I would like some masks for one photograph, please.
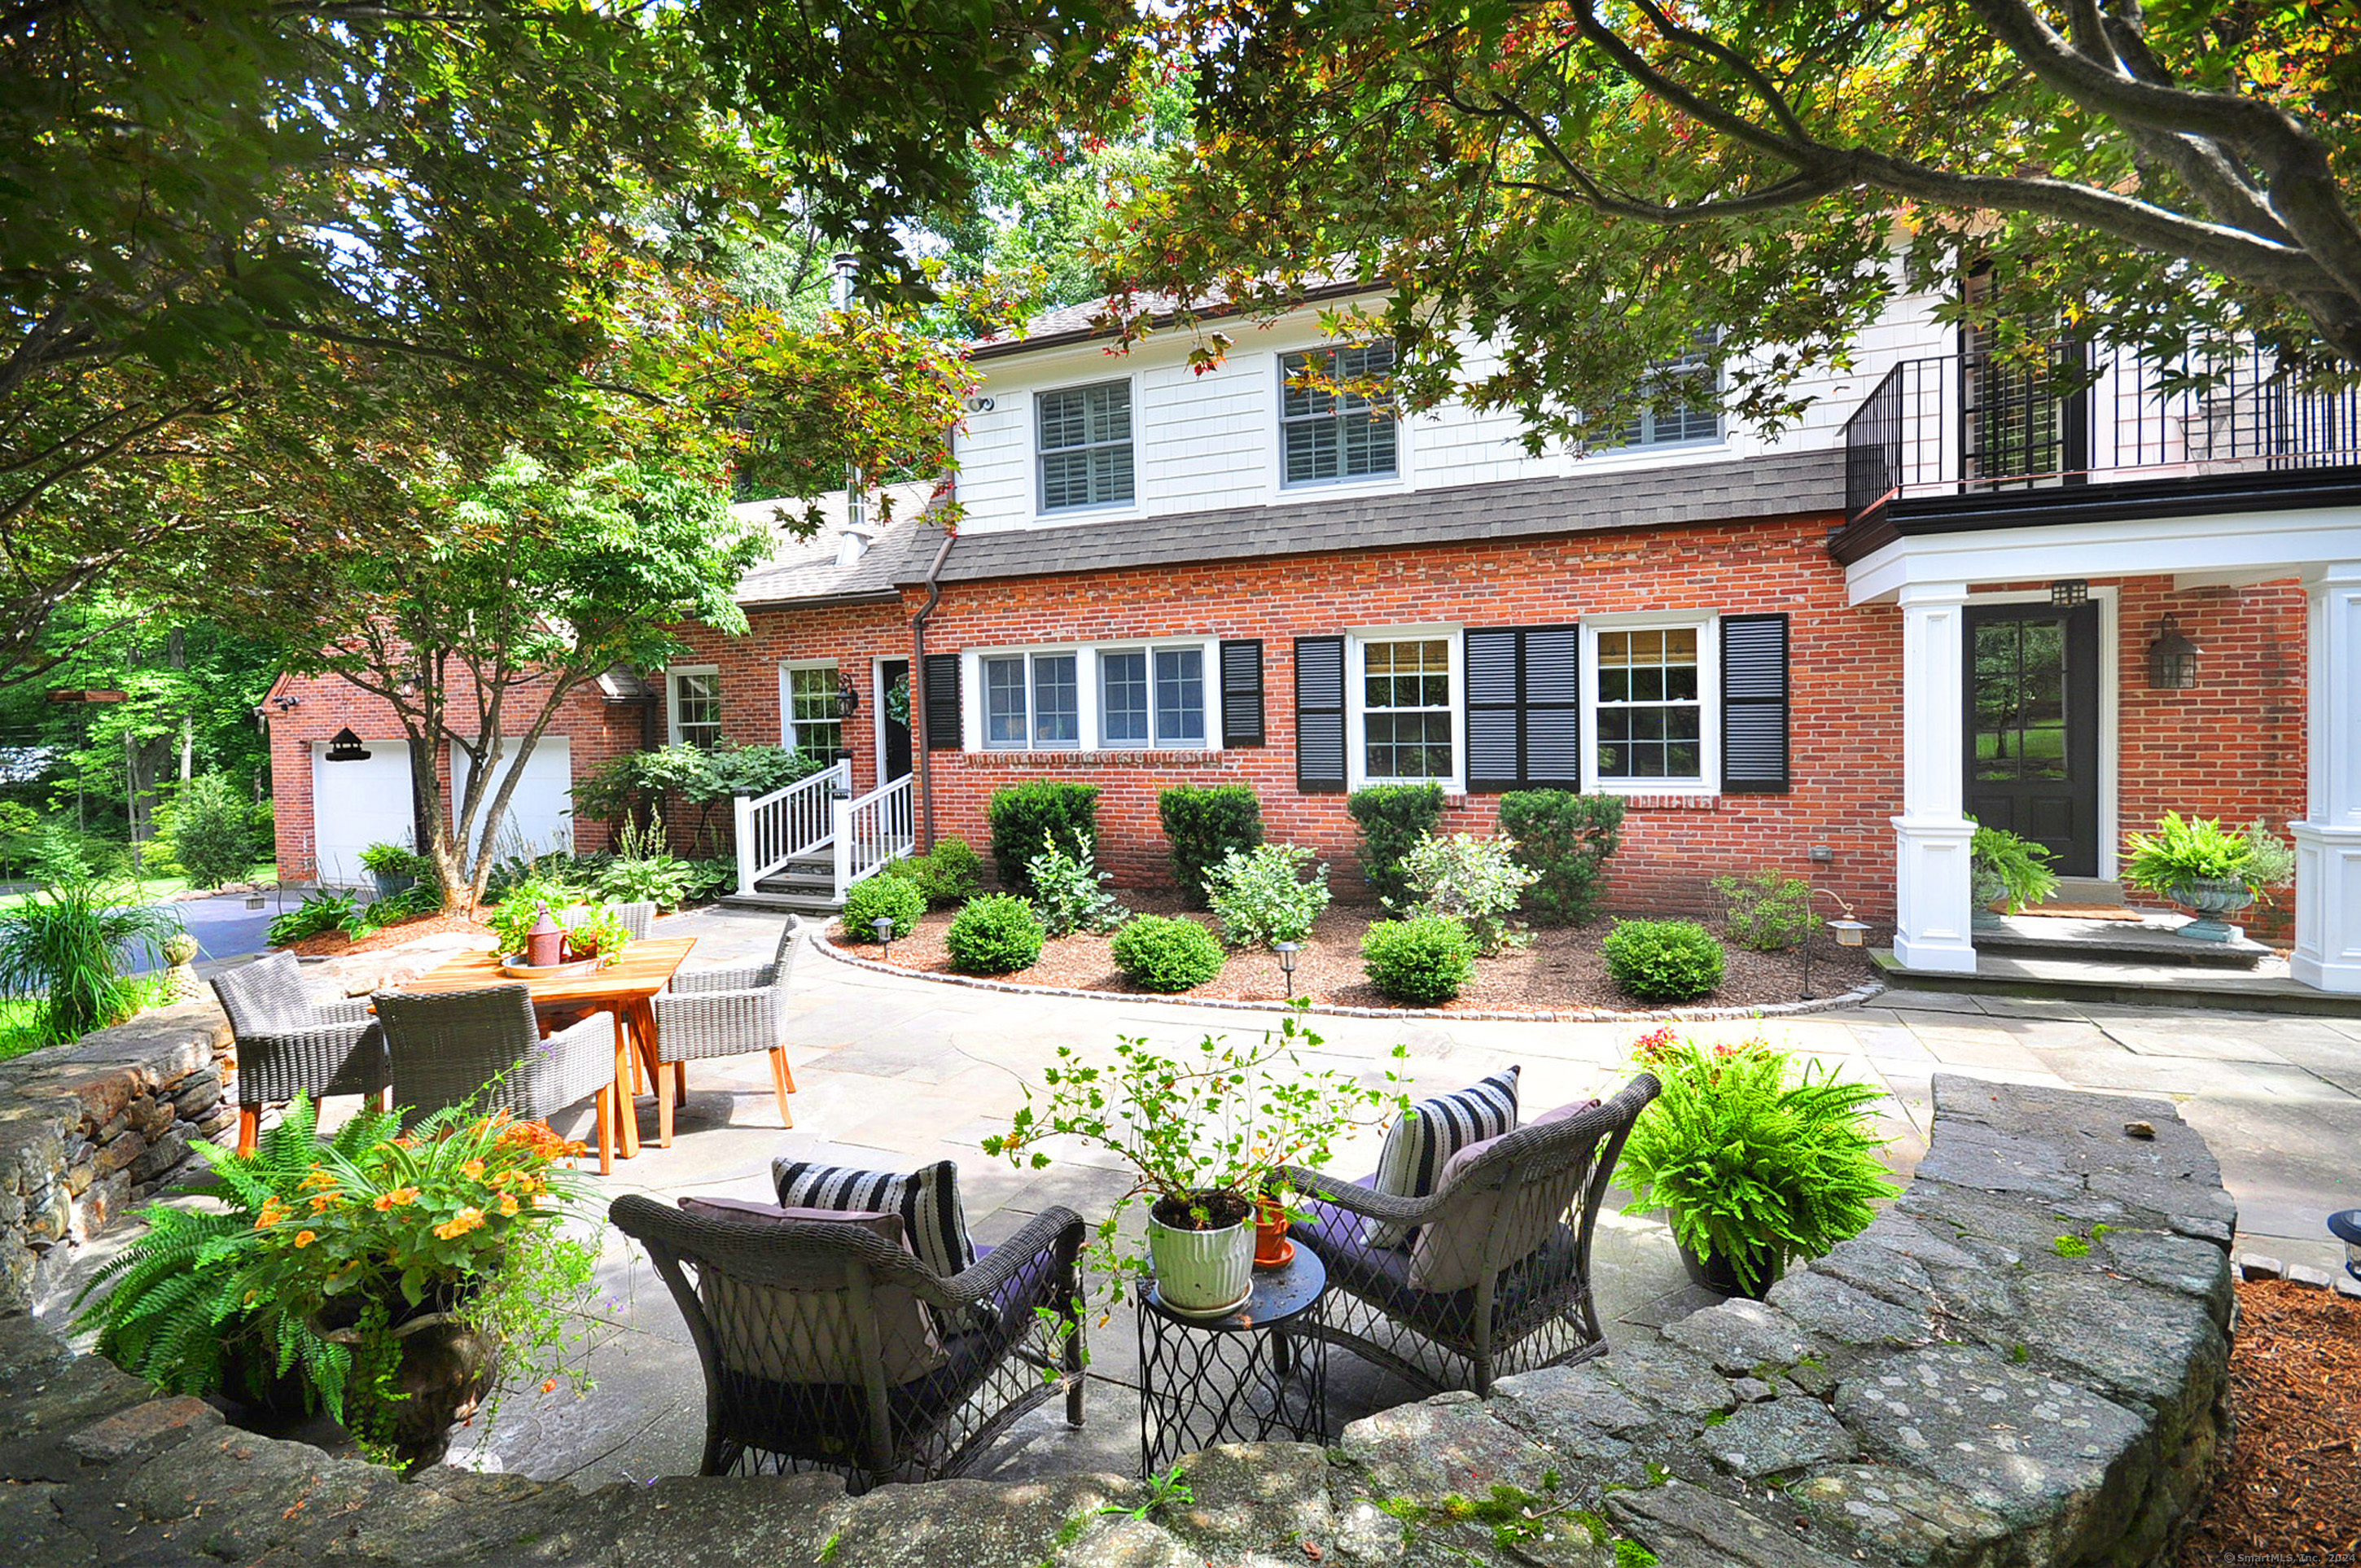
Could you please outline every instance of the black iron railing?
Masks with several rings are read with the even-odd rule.
[[[2065,344],[2029,352],[1955,354],[1901,361],[1884,377],[1846,424],[1847,509],[1855,520],[1896,498],[1973,494],[2086,483],[2347,466],[2361,463],[2361,389],[2318,384],[2281,367],[2267,350],[2229,356],[2190,356],[2164,366],[2084,344]]]

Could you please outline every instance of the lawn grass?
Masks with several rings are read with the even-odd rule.
[[[134,883],[126,878],[122,885],[132,890],[132,902],[150,903],[189,891],[191,884],[185,876],[150,876]],[[242,881],[265,883],[275,882],[277,875],[275,861],[258,861]],[[0,913],[14,908],[32,895],[27,892],[0,895]]]
[[[6,1060],[39,1047],[42,1042],[35,1026],[35,1020],[40,1003],[27,999],[0,999],[0,1060]]]

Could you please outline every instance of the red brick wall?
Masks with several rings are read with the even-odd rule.
[[[738,638],[698,627],[681,628],[681,636],[693,651],[676,663],[684,666],[708,664],[719,668],[722,690],[721,730],[727,740],[744,745],[782,743],[781,665],[787,662],[834,660],[840,677],[850,679],[861,697],[856,713],[842,721],[842,744],[851,751],[855,793],[865,793],[877,784],[876,696],[873,661],[879,658],[909,658],[910,632],[901,605],[885,603],[750,611],[750,633]],[[659,740],[669,734],[670,684],[650,677],[662,687],[665,706],[659,719]]]

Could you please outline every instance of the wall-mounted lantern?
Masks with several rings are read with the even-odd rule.
[[[340,729],[331,740],[324,760],[332,762],[357,762],[368,760],[372,752],[365,749],[360,739],[354,730],[348,727]]]
[[[2147,650],[2148,686],[2158,690],[2188,690],[2198,686],[2198,657],[2202,649],[2180,631],[2175,616],[2164,616],[2156,637]]]
[[[841,677],[836,696],[836,709],[839,718],[850,718],[858,711],[860,701],[859,693],[849,678]]]

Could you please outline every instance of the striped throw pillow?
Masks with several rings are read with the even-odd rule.
[[[1422,1198],[1433,1193],[1444,1166],[1462,1147],[1514,1131],[1518,1124],[1518,1065],[1465,1089],[1417,1102],[1388,1134],[1374,1181],[1375,1190],[1396,1197]],[[1402,1227],[1373,1225],[1367,1239],[1372,1247],[1395,1247],[1409,1239],[1410,1232]]]
[[[781,1207],[898,1213],[902,1218],[905,1236],[918,1259],[938,1275],[948,1279],[972,1266],[976,1255],[968,1234],[959,1191],[956,1162],[948,1159],[913,1173],[875,1172],[784,1159],[774,1160],[773,1174]]]

